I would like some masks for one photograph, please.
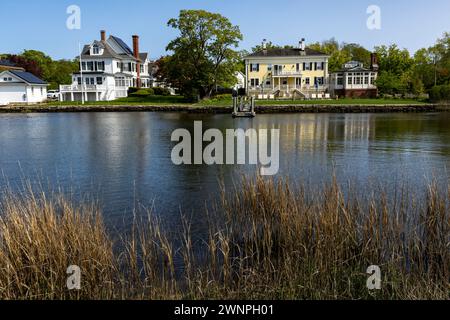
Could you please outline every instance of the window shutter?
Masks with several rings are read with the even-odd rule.
[[[250,69],[250,72],[252,72],[253,68],[253,64],[251,64],[249,65]]]
[[[314,65],[314,70],[317,70],[317,62],[315,62]]]
[[[257,72],[261,71],[259,69],[260,65],[258,63],[257,66]]]
[[[306,70],[306,63],[303,63],[303,70]]]

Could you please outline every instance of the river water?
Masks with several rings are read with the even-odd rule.
[[[228,115],[198,115],[178,113],[56,113],[52,114],[0,114],[0,168],[3,176],[0,180],[0,187],[4,188],[7,183],[13,189],[19,189],[24,181],[39,182],[47,187],[98,200],[107,222],[113,225],[131,222],[133,209],[139,206],[152,207],[165,221],[179,223],[180,213],[190,215],[194,221],[204,219],[204,205],[214,200],[220,192],[217,182],[224,181],[227,186],[232,186],[241,173],[255,173],[258,168],[253,165],[236,166],[174,165],[171,160],[171,152],[176,143],[171,141],[172,131],[184,127],[193,133],[194,121],[202,121],[204,129],[216,128],[222,131],[235,128],[280,129],[280,171],[273,179],[288,176],[291,181],[305,183],[313,187],[330,180],[334,173],[341,183],[349,181],[362,193],[372,193],[371,185],[381,185],[384,191],[391,193],[405,185],[420,193],[433,178],[443,185],[449,183],[450,147],[450,113],[376,114],[282,114],[259,115],[254,119],[233,119]]]

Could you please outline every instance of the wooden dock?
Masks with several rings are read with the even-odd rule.
[[[232,114],[233,118],[251,118],[256,117],[255,106],[255,98],[253,97],[248,98],[246,97],[233,97],[233,112]]]

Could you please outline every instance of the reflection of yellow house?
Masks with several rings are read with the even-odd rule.
[[[263,49],[245,57],[246,71],[246,86],[248,95],[264,98],[278,97],[282,98],[301,97],[311,97],[311,95],[322,94],[328,91],[328,62],[329,56],[325,54],[305,47],[304,38],[299,44],[299,48],[281,49],[267,49],[263,43]]]

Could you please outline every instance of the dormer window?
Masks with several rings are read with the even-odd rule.
[[[99,55],[100,53],[100,48],[96,45],[95,45],[92,47],[92,51],[93,55]]]

